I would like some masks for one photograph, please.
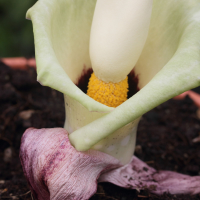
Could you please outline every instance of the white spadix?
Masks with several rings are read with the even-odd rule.
[[[129,73],[134,67],[141,53],[145,43],[148,33],[150,22],[153,1],[151,0],[97,0],[92,25],[90,39],[90,56],[92,64],[92,67],[96,76],[101,80],[105,82],[111,82],[116,83],[124,80]]]

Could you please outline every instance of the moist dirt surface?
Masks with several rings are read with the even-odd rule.
[[[36,80],[36,73],[34,69],[30,68],[26,71],[16,70],[12,70],[7,66],[0,62],[0,199],[9,199],[32,200],[33,198],[23,173],[19,158],[19,151],[21,136],[28,127],[42,128],[63,127],[65,117],[64,100],[62,94],[48,87],[41,86]],[[198,117],[198,109],[188,97],[183,100],[170,100],[157,107],[143,116],[139,125],[137,137],[137,141],[135,153],[136,156],[151,166],[159,170],[170,170],[194,176],[200,174],[200,116]],[[173,195],[166,193],[161,196],[149,193],[149,191],[140,191],[124,189],[109,183],[102,183],[98,185],[96,194],[89,199],[94,200],[134,200],[138,199],[142,200],[200,200],[200,195]]]

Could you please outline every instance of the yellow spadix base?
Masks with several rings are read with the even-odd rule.
[[[87,95],[99,102],[110,107],[116,107],[123,103],[123,102],[127,100],[128,86],[128,77],[125,78],[125,79],[118,83],[110,83],[112,82],[106,83],[100,80],[96,77],[94,73],[93,73],[90,78],[88,85]]]

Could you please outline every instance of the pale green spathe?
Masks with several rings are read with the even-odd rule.
[[[139,77],[139,86],[141,90],[131,98],[115,109],[110,108],[95,101],[89,97],[74,85],[80,76],[84,67],[87,68],[91,67],[89,55],[89,40],[91,24],[96,1],[92,0],[83,1],[79,0],[40,0],[27,12],[27,18],[31,19],[33,23],[35,42],[38,79],[41,83],[60,91],[87,109],[87,111],[105,113],[101,117],[82,127],[79,127],[70,134],[70,140],[77,150],[83,151],[92,147],[103,139],[129,123],[137,119],[142,115],[156,106],[173,97],[185,91],[200,85],[200,0],[154,0],[153,4],[152,17],[149,32],[145,46],[135,68],[135,72]],[[72,114],[69,118],[74,117]]]

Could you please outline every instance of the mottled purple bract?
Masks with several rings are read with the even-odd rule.
[[[87,199],[96,192],[97,184],[97,179],[102,171],[106,171],[113,168],[119,167],[120,165],[119,161],[110,156],[100,152],[92,150],[85,152],[77,152],[70,143],[68,138],[68,134],[65,129],[60,128],[48,129],[38,129],[28,128],[22,138],[20,152],[20,157],[24,172],[29,184],[34,197],[39,200],[44,200],[52,199],[50,200],[81,199]]]
[[[96,192],[97,182],[111,182],[119,186],[131,189],[136,189],[138,190],[147,189],[154,193],[160,194],[167,192],[174,194],[187,193],[195,194],[200,192],[200,176],[192,177],[168,171],[157,171],[146,164],[134,156],[128,165],[122,166],[118,160],[104,153],[95,150],[91,150],[84,152],[79,152],[70,144],[67,131],[63,128],[41,129],[28,128],[24,134],[21,141],[20,157],[23,170],[31,189],[32,193],[37,200],[87,200]]]

